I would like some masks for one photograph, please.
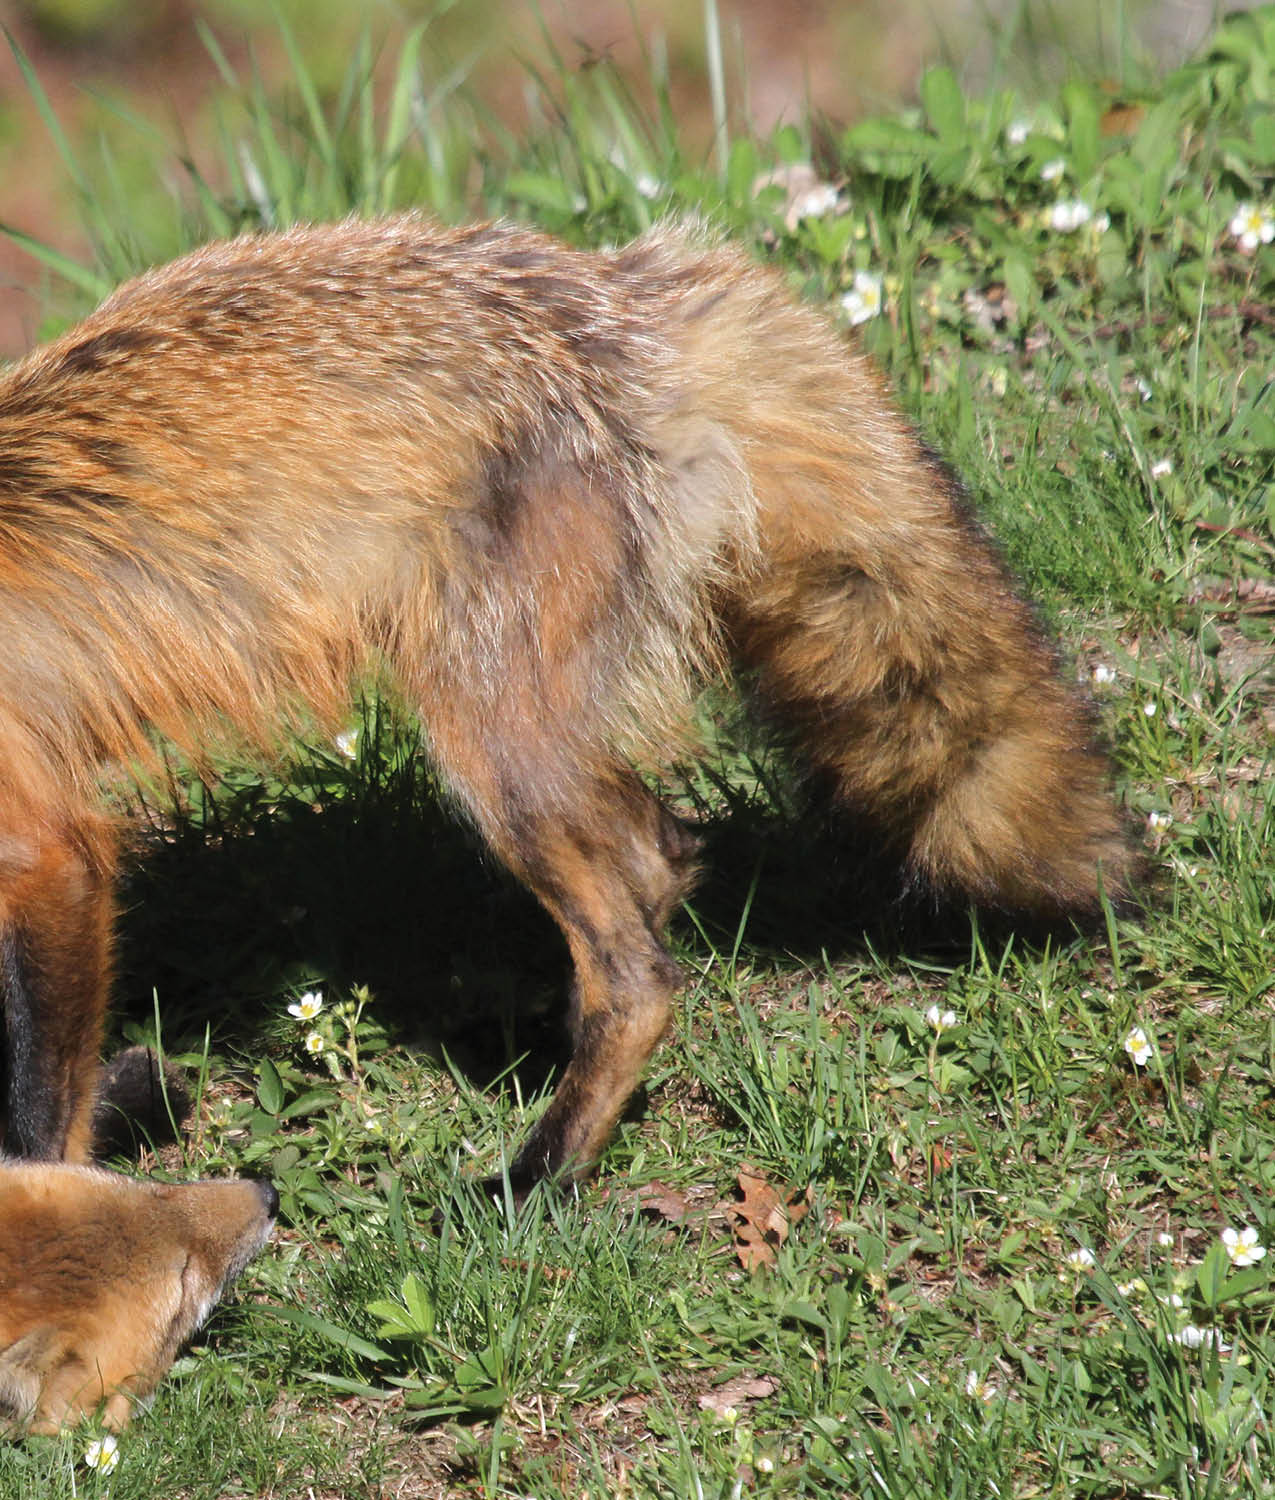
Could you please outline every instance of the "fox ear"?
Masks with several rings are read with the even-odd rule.
[[[0,1422],[24,1424],[30,1420],[37,1408],[46,1377],[55,1360],[61,1342],[59,1332],[54,1325],[43,1325],[26,1333],[0,1350]]]

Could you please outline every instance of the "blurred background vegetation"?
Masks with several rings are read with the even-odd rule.
[[[215,182],[218,138],[225,139],[226,68],[288,105],[285,96],[293,77],[279,20],[284,19],[320,91],[337,92],[362,38],[370,38],[369,66],[397,58],[411,28],[423,26],[420,56],[422,98],[455,101],[517,136],[533,132],[544,117],[544,95],[532,85],[536,71],[612,69],[642,104],[650,100],[653,78],[664,79],[684,146],[707,151],[712,129],[704,4],[675,0],[283,0],[268,6],[257,0],[0,0],[0,19],[32,65],[73,145],[102,138],[110,148],[110,171],[125,180],[136,173],[139,213],[155,184],[154,160],[137,149],[147,136],[171,157],[174,176],[184,155]],[[800,0],[721,0],[715,9],[730,78],[727,102],[733,129],[762,133],[808,112],[839,124],[911,99],[923,68],[945,60],[969,87],[995,82],[1034,94],[1057,84],[1066,70],[1109,78],[1123,89],[1192,53],[1218,14],[1210,0]],[[90,253],[64,168],[9,47],[0,49],[0,219],[78,259]],[[17,246],[0,244],[0,358],[18,354],[36,340],[47,277]]]

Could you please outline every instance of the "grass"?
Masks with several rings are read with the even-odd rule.
[[[1120,788],[1148,846],[1147,910],[1098,934],[1034,945],[963,920],[941,932],[869,921],[853,860],[790,813],[782,771],[717,711],[714,759],[668,792],[710,819],[710,874],[673,933],[688,979],[675,1032],[580,1200],[541,1195],[520,1212],[482,1200],[473,1184],[526,1129],[560,1062],[563,955],[550,925],[449,820],[408,725],[372,699],[357,719],[357,750],[299,745],[283,772],[235,769],[139,807],[146,851],[125,892],[119,1014],[125,1039],[157,1039],[202,1081],[189,1142],[159,1164],[177,1174],[268,1171],[284,1196],[279,1234],[122,1444],[109,1478],[83,1466],[89,1432],[0,1449],[0,1493],[64,1496],[870,1496],[1261,1496],[1275,1493],[1275,1341],[1269,1259],[1234,1265],[1220,1236],[1229,1225],[1275,1240],[1275,818],[1271,614],[1275,599],[1272,245],[1245,251],[1228,227],[1241,202],[1271,205],[1275,14],[1263,9],[1225,22],[1201,57],[1165,78],[1108,91],[1075,79],[1051,97],[967,96],[949,71],[928,74],[918,110],[836,131],[732,139],[724,115],[708,161],[688,160],[659,93],[648,115],[606,70],[545,69],[545,130],[524,143],[483,132],[456,79],[430,88],[417,34],[380,100],[363,50],[335,99],[319,97],[294,46],[295,91],[280,101],[227,69],[220,175],[187,174],[164,215],[140,215],[65,146],[100,259],[71,278],[49,328],[120,277],[193,241],[259,223],[420,204],[446,217],[509,211],[587,244],[632,233],[663,212],[704,214],[789,269],[795,286],[834,307],[858,271],[883,276],[884,313],[860,329],[927,437],[949,456],[1095,696]],[[792,200],[811,176],[839,190],[827,212],[800,218]],[[326,1004],[304,1024],[285,1005],[313,988]],[[1125,1046],[1137,1027],[1150,1044],[1140,1064]]]

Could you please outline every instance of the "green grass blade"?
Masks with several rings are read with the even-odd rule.
[[[64,279],[87,293],[97,302],[105,297],[111,289],[112,284],[107,278],[15,227],[0,222],[0,232],[36,259],[53,270]]]

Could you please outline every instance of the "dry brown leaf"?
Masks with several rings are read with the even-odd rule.
[[[732,1410],[737,1411],[748,1402],[762,1399],[773,1394],[778,1387],[777,1381],[770,1377],[739,1376],[700,1394],[697,1402],[701,1409],[712,1411],[723,1417]]]
[[[780,1192],[763,1177],[747,1168],[738,1173],[738,1187],[743,1201],[735,1203],[725,1201],[717,1206],[726,1212],[734,1224],[736,1254],[744,1268],[751,1271],[774,1263],[776,1248],[786,1240],[791,1226],[805,1216],[812,1200],[814,1190]]]
[[[685,1195],[659,1181],[654,1181],[637,1189],[637,1200],[642,1211],[676,1224],[684,1223],[694,1212]]]

